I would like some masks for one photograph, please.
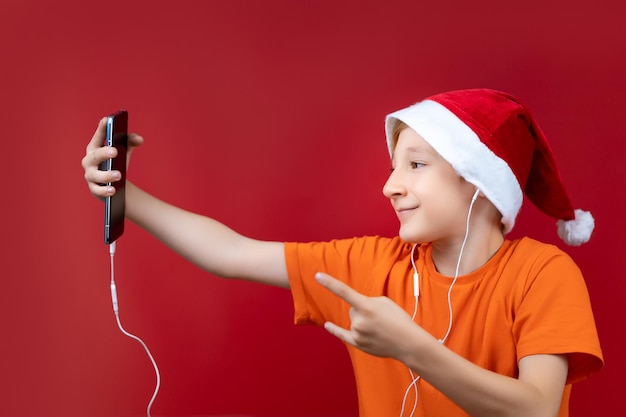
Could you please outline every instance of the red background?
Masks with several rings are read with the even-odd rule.
[[[626,415],[621,382],[626,366],[621,350],[626,292],[624,276],[625,186],[623,157],[626,56],[622,1],[512,3],[493,0],[479,2],[359,1],[111,1],[105,2],[4,0],[0,6],[2,179],[2,318],[0,414],[8,416],[141,416],[154,388],[154,371],[141,347],[118,331],[110,303],[108,253],[101,236],[102,205],[86,191],[79,162],[99,118],[123,106],[130,111],[130,128],[143,134],[147,143],[135,154],[128,177],[156,195],[188,209],[216,217],[245,234],[264,239],[309,240],[398,231],[395,217],[380,191],[389,169],[382,124],[385,114],[439,91],[486,86],[517,94],[532,109],[551,142],[575,205],[592,211],[598,224],[595,234],[585,247],[567,249],[586,274],[606,359],[605,370],[574,388],[571,416]],[[152,412],[156,416],[243,414],[253,416],[356,416],[356,402],[350,366],[342,345],[321,329],[293,326],[290,294],[283,290],[217,279],[190,265],[131,223],[118,246],[116,261],[121,318],[127,329],[141,336],[150,346],[162,371],[163,385]],[[553,221],[526,204],[514,232],[557,243]]]

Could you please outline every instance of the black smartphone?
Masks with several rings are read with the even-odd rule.
[[[128,134],[128,112],[122,109],[108,116],[106,124],[106,136],[104,146],[114,146],[117,150],[117,156],[102,163],[99,169],[109,171],[116,170],[121,173],[121,179],[114,183],[106,184],[115,186],[116,190],[115,194],[105,198],[104,226],[104,243],[110,244],[119,238],[124,233],[125,210],[126,161]]]

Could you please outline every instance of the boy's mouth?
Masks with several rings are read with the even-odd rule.
[[[405,217],[409,216],[418,208],[416,207],[406,207],[404,208],[397,208],[396,211],[398,218],[401,219]]]

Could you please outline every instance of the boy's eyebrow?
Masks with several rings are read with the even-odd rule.
[[[418,147],[412,146],[407,148],[407,151],[418,152],[428,152],[422,147]]]
[[[405,149],[406,153],[411,153],[424,154],[432,156],[433,152],[429,149],[422,147],[410,146]]]
[[[417,156],[423,155],[432,157],[436,153],[422,147],[421,147],[409,146],[411,147],[407,147],[404,151],[405,152],[411,156],[414,156],[414,154],[417,154]],[[395,163],[397,155],[396,149],[394,149],[393,154],[392,152],[391,159],[392,165]]]

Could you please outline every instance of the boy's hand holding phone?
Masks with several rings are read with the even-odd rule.
[[[124,200],[123,191],[125,187],[126,169],[132,150],[143,143],[143,139],[140,135],[126,133],[127,125],[127,115],[121,116],[119,111],[114,114],[100,120],[97,128],[86,149],[86,153],[82,160],[82,166],[85,173],[84,177],[92,194],[100,199],[105,200],[105,243],[111,243],[121,235],[119,230],[112,234],[110,229],[111,222],[119,222],[123,218]],[[106,231],[107,218],[109,218],[109,232]],[[119,131],[116,138],[114,130]]]
[[[125,221],[125,196],[126,174],[126,155],[128,144],[128,112],[125,110],[120,110],[107,117],[106,122],[105,139],[104,146],[116,148],[117,154],[114,158],[107,159],[100,164],[99,169],[103,171],[114,172],[119,172],[119,178],[116,185],[114,194],[105,197],[104,227],[104,240],[106,244],[111,244],[123,234]],[[111,187],[111,182],[107,183]]]

